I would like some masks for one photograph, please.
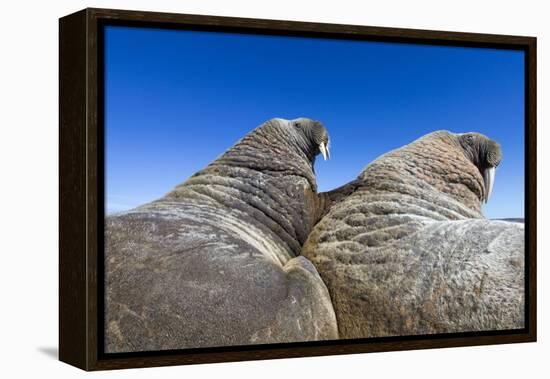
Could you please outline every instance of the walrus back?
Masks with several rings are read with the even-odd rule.
[[[292,138],[285,140],[280,121],[255,130],[215,161],[160,199],[127,212],[107,218],[105,248],[106,294],[105,347],[107,352],[157,350],[315,340],[337,338],[336,320],[327,290],[315,269],[305,258],[296,257],[316,220],[316,204],[315,183],[311,163],[293,147]],[[265,155],[266,137],[277,149],[274,156]],[[274,126],[278,133],[268,133]]]

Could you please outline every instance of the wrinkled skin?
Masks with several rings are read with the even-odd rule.
[[[480,203],[488,198],[488,173],[498,165],[502,156],[499,145],[477,133],[457,134],[441,131],[432,133],[406,146],[381,156],[367,167],[356,180],[330,193],[321,196],[333,204],[311,233],[301,253],[314,264],[328,287],[336,314],[340,338],[361,338],[524,328],[524,224],[483,219]]]
[[[308,119],[288,120],[272,119],[251,132],[215,161],[161,199],[121,214],[106,218],[105,273],[106,302],[105,339],[105,352],[120,352],[320,340],[337,338],[336,320],[327,289],[312,264],[303,257],[296,257],[319,215],[313,164],[322,144],[328,154],[328,134],[321,124]]]

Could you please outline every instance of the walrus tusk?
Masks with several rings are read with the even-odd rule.
[[[487,203],[491,195],[494,183],[496,169],[495,167],[491,167],[486,169],[485,168],[483,180],[484,178],[485,192],[485,203]]]
[[[323,156],[324,160],[330,159],[330,154],[329,150],[328,145],[325,144],[325,142],[321,142],[319,146],[320,151]]]

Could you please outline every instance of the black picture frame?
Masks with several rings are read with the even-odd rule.
[[[536,38],[532,37],[481,34],[284,21],[89,8],[61,18],[59,22],[59,126],[60,130],[59,151],[59,209],[60,215],[59,256],[59,360],[86,370],[97,370],[280,358],[481,345],[526,342],[536,342]],[[526,301],[525,329],[515,330],[314,342],[131,353],[104,354],[103,349],[103,226],[104,216],[103,75],[103,28],[107,25],[126,25],[145,27],[202,30],[231,32],[377,41],[522,50],[525,54],[525,199],[526,253],[525,257]]]

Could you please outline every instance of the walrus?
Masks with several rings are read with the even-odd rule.
[[[213,162],[160,199],[123,213],[106,217],[105,227],[105,351],[111,353],[318,340],[338,338],[336,320],[327,289],[313,266],[306,258],[298,256],[302,245],[320,216],[314,166],[317,154],[329,159],[329,135],[322,123],[301,117],[295,120],[271,119],[248,134]]]
[[[412,143],[381,156],[365,168],[357,179],[331,192],[320,195],[333,203],[311,233],[301,253],[314,264],[329,290],[337,318],[340,338],[361,338],[512,329],[524,328],[524,224],[484,219],[481,203],[488,201],[494,184],[496,169],[503,156],[498,143],[479,133],[454,134],[447,131],[437,131],[420,138]]]

